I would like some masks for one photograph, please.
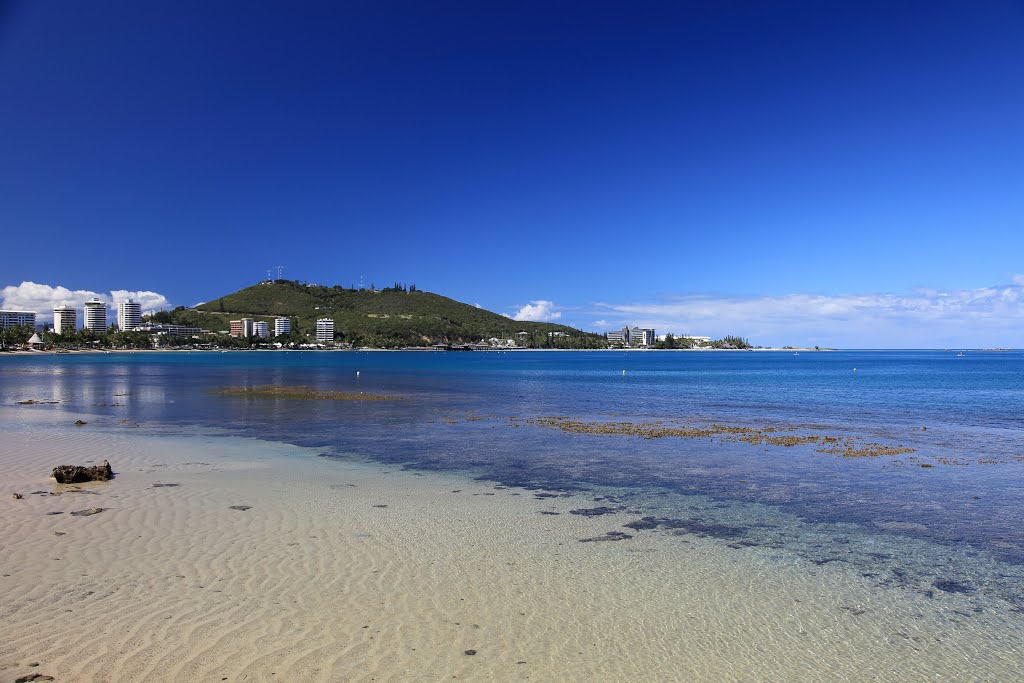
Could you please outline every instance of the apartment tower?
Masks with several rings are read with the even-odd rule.
[[[118,326],[121,331],[128,331],[142,325],[142,318],[141,303],[128,299],[118,304]]]
[[[106,317],[107,319],[107,309],[106,304],[97,298],[91,300],[84,303],[84,309],[83,328],[93,331],[100,332],[105,332],[107,328]]]
[[[67,332],[73,332],[77,327],[77,313],[76,309],[70,306],[64,305],[54,309],[53,331],[57,334],[63,334]]]

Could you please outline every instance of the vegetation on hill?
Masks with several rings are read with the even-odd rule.
[[[275,280],[260,283],[190,309],[179,308],[168,313],[169,322],[200,327],[216,331],[228,329],[230,320],[246,317],[272,322],[276,316],[290,317],[298,334],[314,333],[317,318],[330,318],[334,320],[337,341],[358,346],[393,347],[445,344],[463,344],[492,339],[515,339],[522,345],[538,348],[603,348],[607,344],[602,336],[551,323],[513,321],[509,318],[439,295],[398,284],[381,290],[344,288],[305,284],[288,280]]]

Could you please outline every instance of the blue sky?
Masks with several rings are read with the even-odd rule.
[[[151,305],[190,305],[253,283],[281,264],[287,277],[327,284],[406,282],[496,311],[601,330],[627,322],[694,334],[749,336],[752,342],[864,346],[1024,346],[1024,4],[1017,2],[514,2],[340,2],[310,3],[100,1],[93,3],[0,3],[0,228],[5,256],[0,271],[3,306],[36,305],[98,293],[109,300],[140,291]]]

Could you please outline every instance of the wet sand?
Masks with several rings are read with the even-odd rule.
[[[34,406],[1,409],[0,464],[4,473],[0,522],[0,682],[36,672],[63,681],[422,681],[426,680],[563,681],[1019,681],[1021,614],[995,608],[969,615],[967,598],[952,593],[929,599],[917,593],[879,587],[839,564],[815,566],[779,550],[728,547],[722,540],[624,529],[630,515],[568,515],[569,510],[599,506],[587,496],[537,499],[532,491],[502,488],[452,475],[408,472],[361,461],[317,458],[318,451],[233,437],[202,435],[155,436],[127,427],[69,424],[66,416]],[[95,464],[106,458],[115,467],[116,479],[55,496],[32,493],[66,491],[47,476],[55,464]],[[633,537],[618,541],[579,542],[626,532]],[[71,517],[70,512],[103,507],[100,514]]]

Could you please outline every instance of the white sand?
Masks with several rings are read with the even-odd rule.
[[[364,463],[325,460],[303,449],[230,437],[154,437],[129,428],[114,432],[68,426],[66,417],[36,407],[1,410],[0,467],[4,471],[0,526],[0,683],[37,672],[65,681],[439,681],[443,679],[514,681],[881,681],[1021,680],[1021,616],[997,611],[967,620],[951,620],[958,596],[933,600],[895,590],[881,590],[833,565],[814,567],[755,549],[732,550],[717,541],[643,532],[624,542],[580,543],[578,539],[621,529],[626,517],[545,516],[538,511],[594,505],[587,499],[536,500],[527,492],[433,474],[418,475]],[[118,473],[115,481],[86,487],[95,493],[29,494],[60,489],[47,476],[53,465],[107,459]],[[71,517],[69,511],[105,507],[97,516]]]

